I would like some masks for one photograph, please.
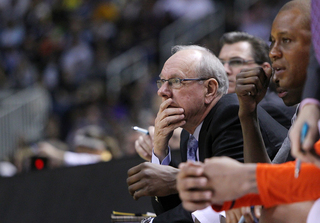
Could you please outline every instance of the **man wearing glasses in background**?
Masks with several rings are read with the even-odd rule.
[[[204,47],[193,46],[174,46],[173,54],[165,63],[157,81],[158,93],[162,100],[155,122],[155,128],[153,136],[153,146],[152,163],[145,162],[128,170],[128,177],[127,181],[130,194],[136,199],[145,196],[156,196],[155,209],[160,210],[153,222],[193,222],[190,212],[183,209],[177,193],[176,182],[176,176],[179,170],[175,166],[171,159],[168,143],[173,132],[177,127],[182,127],[180,149],[182,161],[191,160],[203,162],[205,158],[216,156],[227,156],[237,160],[243,162],[243,141],[241,127],[238,115],[239,104],[236,94],[226,94],[228,89],[228,80],[223,66],[217,57]],[[276,131],[283,127],[262,109],[259,116],[264,134],[266,145],[277,150],[286,135]]]
[[[240,73],[242,69],[253,68],[259,66],[270,66],[271,62],[269,56],[269,47],[267,43],[261,39],[244,32],[230,32],[224,34],[220,39],[220,43],[221,49],[218,57],[223,64],[228,77],[229,85],[228,93],[235,93],[236,83],[236,75]],[[291,125],[291,120],[295,112],[295,106],[289,107],[284,104],[282,100],[278,97],[273,83],[271,82],[267,91],[266,95],[260,103],[260,106],[266,110],[271,116],[286,128],[289,129]]]

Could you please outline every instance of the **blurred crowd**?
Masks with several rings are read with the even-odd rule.
[[[214,11],[216,5],[220,4],[226,8],[226,32],[237,30],[245,31],[268,40],[272,20],[279,8],[285,1],[257,1],[242,14],[237,14],[234,6],[235,0],[81,0],[0,0],[0,84],[1,90],[11,89],[19,90],[36,85],[42,86],[49,92],[51,99],[51,109],[44,137],[41,141],[50,142],[50,145],[63,151],[80,152],[74,150],[78,145],[75,139],[79,134],[79,130],[92,126],[106,135],[99,139],[113,158],[135,155],[134,143],[140,133],[133,131],[130,127],[137,125],[145,128],[154,124],[154,119],[157,112],[160,98],[156,94],[157,89],[154,82],[159,72],[159,34],[162,29],[183,16],[186,20],[194,20]],[[118,101],[108,101],[111,95],[106,96],[106,69],[109,61],[137,45],[144,45],[148,52],[149,74],[147,80],[131,83],[127,86],[122,87]],[[23,149],[16,154],[18,172],[26,171],[23,167],[21,157],[29,157]],[[215,45],[213,39],[205,39],[196,44]],[[33,149],[28,141],[26,145],[20,144],[21,148],[27,147],[32,156]],[[105,141],[105,136],[108,136],[109,142]],[[217,52],[218,48],[211,51]],[[40,144],[44,146],[49,144]]]

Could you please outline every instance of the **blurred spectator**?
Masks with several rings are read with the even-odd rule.
[[[214,12],[214,2],[211,0],[174,0],[176,1],[168,0],[158,0],[154,7],[154,14],[160,17],[165,17],[163,16],[167,14],[170,15],[173,19],[177,19],[181,17],[182,17],[188,20],[196,20],[205,16],[210,13]]]
[[[246,32],[254,36],[259,37],[267,42],[269,41],[270,33],[270,28],[272,24],[273,19],[276,15],[280,7],[285,4],[289,0],[285,0],[275,1],[276,0],[268,1],[261,1],[261,0],[253,3],[249,8],[247,12],[242,15],[241,21],[239,24],[239,30]]]
[[[46,88],[51,95],[52,110],[47,125],[47,137],[40,140],[54,140],[69,144],[76,130],[87,125],[98,125],[104,129],[119,142],[120,151],[125,155],[134,155],[134,142],[137,135],[131,129],[132,124],[140,126],[147,126],[154,125],[153,100],[152,96],[157,90],[154,83],[159,71],[159,34],[163,28],[180,18],[195,20],[213,12],[216,8],[216,2],[226,2],[218,0],[95,0],[0,0],[0,85],[2,89],[18,90],[40,84]],[[106,95],[107,78],[106,71],[109,61],[137,45],[143,46],[147,53],[146,57],[148,61],[148,76],[139,80],[122,86],[120,98],[113,95]],[[262,10],[257,6],[268,4],[265,12],[257,15],[263,19],[273,18],[272,12],[278,10],[274,7],[270,7],[270,1],[260,0],[257,5],[252,7],[253,15],[248,16],[244,15],[244,25],[240,26],[242,21],[234,21],[230,14],[226,15],[228,26],[234,29],[241,27],[251,29],[252,17]],[[211,37],[206,37],[205,46],[214,46],[216,41]],[[234,1],[228,0],[225,6],[228,12]],[[56,137],[50,138],[51,133]]]
[[[5,161],[1,161],[0,164],[0,177],[9,177],[13,176],[17,173],[17,169],[16,166],[14,166],[11,162]]]
[[[42,141],[29,145],[23,145],[17,150],[14,156],[14,163],[17,169],[17,173],[25,173],[31,171],[33,158],[43,158],[47,160],[46,165],[46,169],[52,169],[67,166],[85,165],[105,161],[109,161],[112,159],[117,159],[122,158],[123,154],[116,139],[106,134],[105,130],[97,126],[92,125],[79,129],[75,134],[73,144],[69,145],[61,141],[53,139]]]
[[[13,162],[17,169],[17,173],[26,173],[31,171],[32,162],[32,158],[35,157],[44,157],[44,155],[40,154],[39,153],[40,145],[42,144],[33,143],[35,144],[27,145],[26,144],[19,146],[14,155],[14,160]],[[58,140],[49,140],[42,143],[55,148],[59,148],[59,151],[66,151],[68,148],[66,144]],[[60,167],[64,164],[60,161],[62,160],[53,159],[49,159],[46,168],[51,169],[58,168],[56,167]]]
[[[271,11],[272,13],[271,7],[268,6],[265,2],[259,1],[258,2],[251,6],[249,9],[248,13],[243,16],[242,19],[242,23],[239,28],[240,30],[248,33],[254,36],[260,37],[262,39],[266,41],[269,41],[270,32],[270,28],[272,24],[272,19],[270,19]]]
[[[122,156],[122,152],[120,150],[117,140],[107,134],[104,129],[98,126],[94,125],[90,125],[76,131],[74,139],[74,143],[73,147],[75,152],[82,153],[96,154],[101,155],[103,152],[108,151],[111,153],[111,158],[119,158]]]
[[[22,21],[14,20],[9,20],[7,23],[7,24],[1,33],[1,46],[7,48],[20,47],[24,39],[26,30],[25,31],[25,27],[23,25]]]
[[[81,25],[82,21],[77,19],[72,19],[72,23],[70,28],[73,32],[71,38],[71,46],[66,49],[62,54],[61,59],[61,65],[62,77],[67,84],[73,85],[77,85],[85,80],[89,74],[93,61],[93,52],[89,44],[81,39],[80,33],[81,29]]]
[[[73,151],[65,151],[50,144],[51,143],[43,142],[38,143],[39,148],[38,155],[46,157],[57,162],[61,162],[64,166],[71,166],[91,164],[103,161],[108,161],[114,158],[119,158],[123,155],[116,140],[110,136],[106,135],[103,129],[97,126],[88,126],[78,130],[75,135],[74,140]]]

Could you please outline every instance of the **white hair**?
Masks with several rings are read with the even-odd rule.
[[[215,78],[217,81],[219,85],[217,93],[220,95],[226,94],[228,90],[229,84],[227,76],[224,67],[218,58],[208,49],[207,48],[196,45],[177,45],[173,47],[172,48],[172,54],[174,54],[179,51],[186,50],[193,50],[198,51],[201,53],[202,57],[200,61],[199,65],[196,66],[195,70],[199,77],[202,78]]]

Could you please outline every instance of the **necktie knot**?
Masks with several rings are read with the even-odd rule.
[[[198,146],[198,142],[193,135],[190,135],[187,146],[187,158],[188,160],[192,160],[196,161],[197,160],[196,155],[197,150]]]

